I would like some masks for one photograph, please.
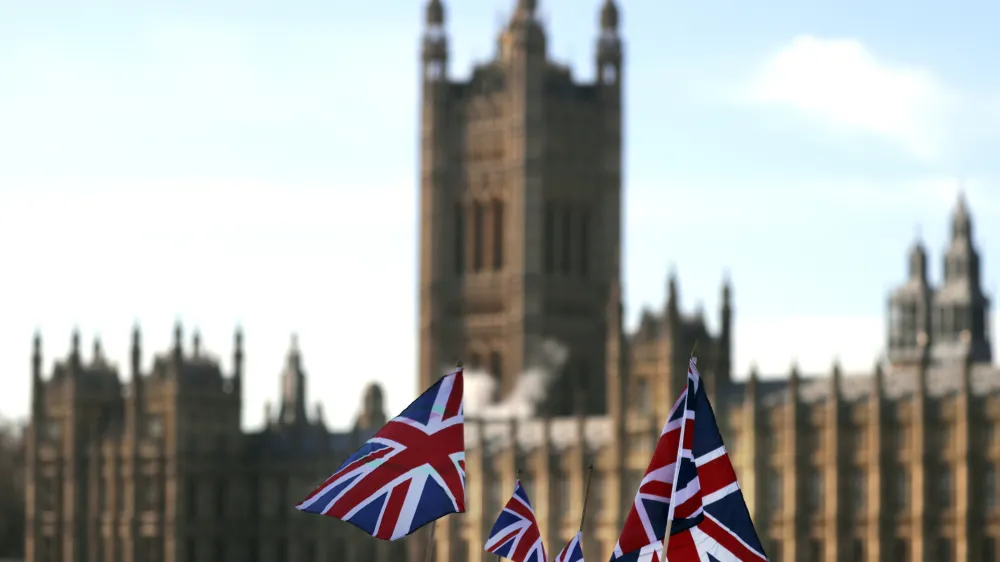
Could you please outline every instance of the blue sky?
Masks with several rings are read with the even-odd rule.
[[[126,364],[129,329],[135,320],[143,325],[147,352],[168,347],[175,318],[201,329],[205,346],[229,363],[232,330],[238,322],[246,328],[248,372],[246,423],[260,423],[264,401],[278,396],[278,375],[291,332],[298,332],[313,398],[324,401],[327,420],[342,427],[353,417],[366,378],[387,384],[390,409],[399,409],[415,394],[418,49],[423,8],[420,4],[294,0],[278,4],[241,0],[150,2],[0,2],[0,255],[5,277],[0,294],[0,370],[7,378],[0,414],[22,416],[28,405],[30,334],[39,328],[45,337],[46,363],[67,353],[71,329],[79,325],[86,342],[99,334],[111,359]],[[906,251],[919,228],[930,249],[935,278],[960,179],[973,209],[987,292],[996,293],[1000,238],[1000,78],[991,59],[1000,46],[992,22],[1000,21],[1000,5],[980,1],[773,1],[764,5],[712,0],[689,3],[642,1],[621,4],[626,50],[626,291],[632,323],[643,305],[662,306],[667,270],[675,265],[685,308],[703,305],[710,323],[716,322],[720,282],[727,271],[736,287],[736,369],[741,376],[752,362],[778,376],[796,359],[805,371],[825,372],[835,356],[850,370],[868,369],[881,349],[886,292],[904,276]],[[447,2],[452,77],[466,77],[474,61],[492,57],[497,30],[514,0]],[[541,0],[553,58],[571,63],[578,78],[590,80],[599,1]]]

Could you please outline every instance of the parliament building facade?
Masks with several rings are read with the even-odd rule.
[[[624,333],[621,274],[623,48],[615,2],[602,0],[592,82],[575,81],[570,69],[549,59],[535,0],[519,0],[499,38],[497,56],[460,83],[448,78],[448,44],[442,0],[427,2],[422,57],[419,388],[424,389],[458,359],[495,377],[498,401],[510,395],[520,375],[545,362],[545,341],[556,340],[569,351],[550,392],[530,418],[466,420],[468,513],[447,518],[393,543],[368,537],[348,524],[295,511],[292,506],[386,421],[381,388],[368,387],[354,429],[331,433],[319,413],[308,415],[301,353],[293,343],[282,375],[279,407],[261,431],[241,431],[243,345],[238,332],[234,343],[233,372],[225,374],[197,340],[186,350],[178,326],[174,346],[144,370],[138,328],[133,335],[131,367],[125,382],[97,346],[85,361],[74,333],[69,354],[45,376],[39,339],[33,355],[32,413],[28,430],[27,553],[29,562],[424,562],[431,538],[435,562],[488,562],[484,540],[519,475],[534,505],[550,558],[583,526],[585,559],[608,559],[670,407],[684,385],[689,351],[699,341],[699,365],[764,548],[771,562],[923,562],[996,561],[1000,522],[996,471],[1000,456],[1000,371],[992,363],[988,300],[980,287],[980,265],[965,201],[955,207],[941,285],[930,283],[926,251],[918,244],[910,251],[908,279],[890,296],[887,356],[866,373],[842,373],[837,364],[820,376],[805,376],[793,367],[787,375],[732,380],[732,294],[724,281],[718,331],[711,334],[702,315],[683,312],[676,280],[669,278],[664,306],[644,313],[634,333]],[[581,522],[587,476],[592,475],[586,518]]]

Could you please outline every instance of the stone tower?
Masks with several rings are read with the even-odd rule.
[[[944,255],[943,279],[940,286],[934,287],[929,280],[927,252],[918,240],[910,251],[908,280],[893,292],[889,300],[888,358],[894,366],[916,366],[921,360],[921,342],[927,340],[934,361],[955,363],[970,360],[975,363],[991,363],[992,357],[989,328],[989,299],[983,291],[981,283],[980,256],[973,243],[972,220],[964,197],[960,196],[951,218],[951,239]]]
[[[545,360],[543,343],[552,339],[566,347],[569,357],[560,371],[561,382],[586,389],[588,413],[606,412],[604,369],[608,326],[605,311],[612,282],[619,275],[616,258],[621,239],[621,100],[622,54],[617,7],[609,0],[601,7],[594,82],[575,81],[570,69],[549,60],[545,30],[537,16],[536,1],[519,0],[499,38],[495,59],[475,68],[468,82],[449,80],[445,10],[440,0],[432,0],[427,4],[422,56],[420,323],[420,388],[424,388],[459,357],[471,368],[482,368],[497,378],[498,399],[513,390],[519,374]],[[572,410],[572,393],[552,393],[544,409],[555,415]]]
[[[935,360],[964,360],[967,354],[972,361],[988,363],[992,361],[990,338],[988,331],[989,301],[983,292],[981,284],[980,257],[973,243],[972,219],[964,196],[960,195],[952,217],[951,239],[944,257],[944,272],[942,285],[934,295],[934,309],[931,337]]]

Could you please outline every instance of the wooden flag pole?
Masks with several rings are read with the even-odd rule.
[[[431,562],[432,560],[433,548],[435,540],[435,533],[436,519],[431,524],[429,531],[428,546],[426,552],[426,557],[425,562]]]
[[[589,495],[593,470],[594,468],[592,461],[588,467],[588,469],[585,487],[585,494],[582,509],[579,532],[583,533],[587,506],[589,499]]]
[[[427,546],[425,562],[432,562],[433,549],[435,540],[435,536],[436,518],[431,524],[429,530],[428,546]],[[463,366],[462,360],[458,360],[455,364],[456,370],[461,369]]]
[[[674,501],[681,463],[681,459],[679,455],[676,462],[674,478],[672,484],[672,489],[668,513],[668,517],[665,534],[662,545],[663,550],[662,559],[667,561],[667,550],[671,533],[675,506]],[[686,414],[682,414],[681,435],[680,433],[679,447],[683,447],[686,425]],[[691,352],[690,358],[694,358],[697,353],[699,340],[696,339]],[[685,387],[688,385],[686,381]]]

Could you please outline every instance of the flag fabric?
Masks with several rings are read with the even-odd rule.
[[[583,562],[584,560],[582,546],[582,532],[578,532],[560,552],[555,558],[555,562]]]
[[[680,455],[684,458],[690,458],[696,467],[694,478],[690,479],[687,463],[683,463],[675,484],[676,496],[675,517],[667,547],[667,561],[672,562],[768,562],[754,527],[709,400],[700,379],[696,358],[692,358],[689,364],[685,420],[690,418],[693,431],[690,440],[686,433]]]
[[[486,551],[515,562],[546,562],[546,557],[539,527],[527,493],[517,479],[512,497],[505,506],[489,534],[485,547]]]
[[[693,435],[692,418],[685,417],[687,394],[686,389],[672,407],[657,443],[654,452],[624,523],[622,532],[611,556],[611,562],[659,562],[662,558],[662,545],[671,508],[671,496],[675,493],[673,482],[678,475],[677,458],[686,458],[678,454],[682,444],[682,432],[685,436]],[[676,522],[674,528],[691,526],[692,521]],[[682,472],[690,484],[692,465]],[[678,498],[683,498],[687,486],[679,488]],[[686,514],[682,508],[677,514]],[[697,517],[697,513],[690,516]]]
[[[465,453],[463,411],[463,370],[459,368],[440,379],[413,402],[398,416],[391,420],[356,452],[345,460],[335,472],[296,507],[300,511],[333,517],[351,523],[370,535],[383,540],[395,540],[411,534],[423,526],[449,514],[465,512]]]

